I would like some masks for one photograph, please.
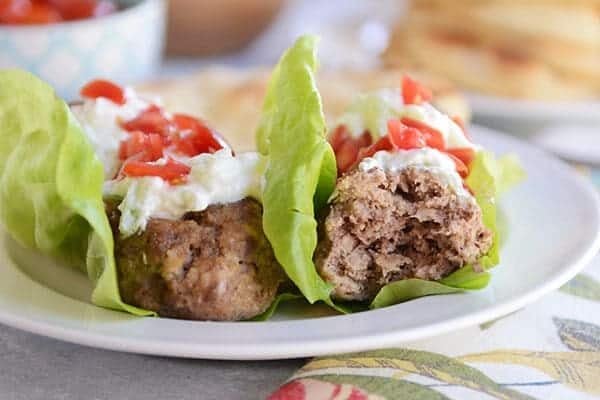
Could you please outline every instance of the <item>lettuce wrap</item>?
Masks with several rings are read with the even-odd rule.
[[[258,149],[270,159],[265,187],[263,224],[265,232],[274,248],[276,257],[290,278],[310,303],[321,300],[344,312],[350,308],[335,306],[330,298],[331,286],[320,277],[313,262],[313,256],[317,242],[317,222],[315,215],[334,191],[336,177],[335,156],[326,138],[326,127],[320,97],[315,83],[317,39],[312,36],[304,36],[282,57],[272,76],[266,96],[260,125],[257,131]],[[419,279],[409,279],[393,282],[382,288],[370,305],[364,305],[363,309],[382,307],[427,295],[452,293],[468,290],[482,289],[488,285],[491,275],[486,271],[499,263],[499,239],[496,224],[496,197],[525,176],[516,159],[511,155],[497,160],[491,152],[478,151],[466,181],[482,211],[483,223],[493,234],[492,248],[474,265],[466,265],[440,281],[427,281]],[[367,105],[374,125],[380,116],[391,114],[393,110],[380,104]]]
[[[113,249],[113,237],[105,211],[102,196],[104,174],[102,165],[66,103],[57,97],[51,87],[33,75],[19,70],[0,71],[0,219],[4,227],[13,238],[24,246],[39,250],[85,271],[94,285],[91,301],[97,305],[138,315],[152,315],[153,313],[125,304],[120,298]]]
[[[263,229],[273,248],[275,256],[287,274],[307,300],[311,303],[321,300],[329,303],[331,288],[317,273],[312,258],[317,242],[317,223],[314,216],[316,211],[325,205],[334,188],[337,174],[335,155],[326,138],[326,128],[321,99],[316,86],[315,74],[317,66],[317,38],[313,36],[303,36],[284,54],[273,72],[264,103],[261,120],[257,132],[257,144],[260,152],[269,157],[263,193]]]

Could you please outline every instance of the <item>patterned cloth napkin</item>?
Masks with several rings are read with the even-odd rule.
[[[406,347],[318,358],[311,360],[271,396],[267,400],[301,400],[452,399],[597,399],[600,395],[600,255],[579,275],[559,290],[547,295],[535,303],[506,317],[478,326],[431,339],[412,343]],[[600,188],[600,171],[578,167]]]

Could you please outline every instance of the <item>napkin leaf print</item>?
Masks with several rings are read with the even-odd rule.
[[[562,292],[590,300],[600,302],[600,284],[597,280],[590,276],[585,274],[578,274],[577,276],[560,288]]]
[[[387,349],[381,350],[315,359],[307,364],[298,373],[299,377],[309,376],[313,378],[326,374],[333,374],[350,369],[363,376],[374,376],[381,375],[383,371],[393,370],[393,378],[397,379],[411,374],[415,374],[430,378],[449,385],[461,386],[487,394],[498,399],[515,400],[529,400],[534,398],[500,385],[478,370],[462,362],[440,354],[408,349]]]
[[[553,320],[558,329],[558,333],[562,342],[571,350],[580,351],[595,351],[600,352],[600,327],[591,323],[570,319],[563,319],[554,317]]]
[[[461,360],[467,362],[474,362],[512,364],[526,366],[540,371],[565,385],[580,391],[595,394],[600,394],[600,342],[600,327],[590,323],[569,319],[563,319],[555,317],[553,321],[557,327],[559,336],[564,344],[570,349],[576,351],[566,352],[550,352],[519,350],[500,350],[491,352],[461,356]]]
[[[536,369],[542,372],[565,385],[577,390],[589,393],[600,394],[600,356],[600,352],[542,352],[522,350],[502,350],[491,352],[461,356],[461,360],[467,362],[510,364],[525,366]]]

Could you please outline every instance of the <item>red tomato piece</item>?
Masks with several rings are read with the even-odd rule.
[[[65,20],[71,20],[89,18],[93,16],[93,12],[96,6],[97,0],[46,0],[50,5],[56,9]]]
[[[164,165],[139,161],[128,161],[123,167],[122,171],[124,175],[133,177],[152,176],[157,176],[171,183],[177,183],[183,181],[192,169],[186,165],[169,158]]]
[[[402,92],[403,100],[405,104],[419,104],[430,101],[433,97],[432,92],[427,88],[415,80],[405,75],[402,79]]]
[[[417,129],[407,126],[400,121],[395,119],[391,119],[387,123],[390,140],[394,147],[400,149],[407,150],[425,147],[426,143],[424,135]]]
[[[372,143],[372,138],[371,134],[367,131],[365,131],[360,137],[356,139],[358,143],[360,148],[362,148],[370,146]]]
[[[148,134],[146,137],[146,150],[145,152],[149,159],[149,161],[154,161],[159,159],[163,157],[163,150],[164,146],[163,137],[157,134]]]
[[[125,160],[137,154],[142,153],[145,149],[145,137],[143,133],[139,131],[132,132],[127,140],[121,141],[119,149],[119,160]]]
[[[32,5],[30,0],[0,0],[0,23],[9,24],[17,24],[22,22],[26,15],[30,13]]]
[[[188,140],[188,137],[182,137],[179,133],[173,137],[173,141],[175,149],[178,153],[185,155],[189,157],[192,157],[198,154],[195,144],[193,140]]]
[[[203,127],[204,125],[196,118],[186,114],[173,114],[173,121],[178,129],[181,131],[192,131],[196,130],[199,126]]]
[[[423,135],[426,145],[433,148],[440,150],[444,150],[445,146],[445,143],[442,135],[439,131],[420,121],[416,120],[406,117],[402,117],[400,121],[405,125],[409,127],[414,128],[420,131]]]
[[[469,170],[467,166],[460,159],[453,155],[449,153],[446,154],[454,161],[458,174],[463,178],[466,178],[469,174]]]
[[[18,23],[23,24],[48,24],[58,22],[63,20],[59,12],[51,6],[45,3],[37,2],[31,2],[31,7]]]
[[[446,152],[452,155],[460,160],[467,166],[471,164],[475,157],[475,152],[473,149],[469,148],[454,148],[452,149],[447,149]]]
[[[80,94],[83,97],[96,99],[97,98],[105,98],[117,104],[122,105],[126,102],[124,91],[121,87],[109,81],[101,79],[97,79],[88,83],[81,89]]]
[[[171,122],[164,114],[161,108],[155,105],[150,105],[147,109],[141,112],[138,116],[131,120],[127,121],[122,124],[123,129],[131,132],[134,131],[140,131],[144,133],[157,133],[163,135],[168,135],[172,130],[173,126]]]
[[[347,171],[354,165],[361,150],[371,145],[372,141],[372,137],[368,131],[365,131],[362,135],[357,138],[353,138],[348,131],[343,131],[338,128],[332,136],[332,139],[335,143],[334,151],[336,155],[338,170],[340,174]]]
[[[364,158],[372,156],[379,151],[390,151],[395,149],[395,147],[391,140],[389,136],[386,136],[381,138],[376,142],[370,146],[366,148],[361,149],[357,158],[357,162]]]
[[[347,140],[351,138],[351,136],[346,126],[344,125],[339,125],[328,138],[330,144],[333,150],[337,153],[342,144]]]
[[[176,150],[183,154],[190,156],[194,156],[202,153],[213,152],[223,148],[222,144],[211,130],[203,122],[196,118],[183,114],[174,114],[173,121],[180,133],[174,137],[174,142]]]
[[[357,159],[360,150],[359,145],[356,141],[351,139],[347,140],[341,145],[336,153],[336,160],[338,172],[340,175],[350,169],[350,167],[354,165]]]
[[[159,159],[163,156],[163,150],[165,145],[163,137],[158,134],[145,134],[139,130],[131,133],[128,139],[121,142],[119,150],[119,159],[126,160],[134,157],[138,161],[155,161]]]

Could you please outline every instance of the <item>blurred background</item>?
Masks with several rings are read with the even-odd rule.
[[[167,104],[173,103],[195,113],[219,114],[214,102],[207,104],[206,96],[222,94],[217,88],[235,88],[238,97],[248,96],[245,103],[237,101],[240,116],[259,108],[262,86],[269,73],[259,67],[272,65],[297,36],[304,33],[321,34],[320,58],[326,81],[325,105],[334,111],[352,91],[390,84],[404,71],[422,75],[442,97],[445,107],[473,122],[524,137],[570,160],[600,165],[600,0],[327,0],[127,0],[0,0],[0,67],[21,67],[32,71],[53,84],[62,96],[73,99],[82,83],[99,76],[129,84],[141,84],[147,91],[165,95]],[[213,65],[228,66],[216,73]]]

